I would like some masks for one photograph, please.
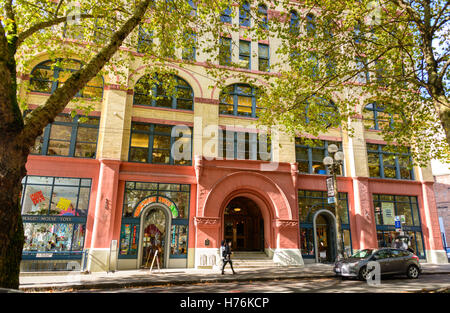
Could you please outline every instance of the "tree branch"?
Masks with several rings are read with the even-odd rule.
[[[35,138],[41,134],[43,129],[47,124],[52,123],[54,119],[83,87],[98,73],[117,51],[125,39],[141,21],[145,14],[152,0],[144,0],[136,7],[132,16],[121,26],[119,30],[114,33],[110,41],[88,64],[78,71],[73,73],[65,82],[63,86],[57,89],[47,100],[44,105],[40,106],[32,111],[25,119],[25,126],[18,139],[29,146],[33,145]]]

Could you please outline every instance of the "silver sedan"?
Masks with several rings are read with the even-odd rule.
[[[373,261],[378,263],[380,267],[380,275],[393,274],[402,274],[407,276],[412,279],[418,278],[422,270],[417,256],[411,252],[403,249],[385,248],[381,248],[379,249],[365,249],[361,250],[347,258],[336,262],[333,269],[337,276],[346,277],[355,277],[365,281],[368,277],[372,269],[369,262]]]

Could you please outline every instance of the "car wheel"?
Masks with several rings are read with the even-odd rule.
[[[360,269],[359,274],[359,279],[362,280],[367,280],[369,273],[369,272],[366,266],[364,266]]]
[[[419,270],[417,266],[415,265],[410,265],[407,270],[407,274],[408,278],[413,279],[417,279],[419,275]]]

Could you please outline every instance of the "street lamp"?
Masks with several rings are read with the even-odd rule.
[[[336,177],[338,172],[340,172],[341,166],[343,164],[344,156],[343,152],[338,150],[340,149],[334,143],[328,146],[329,157],[328,155],[323,159],[323,163],[328,169],[332,177],[332,192],[329,191],[328,198],[329,196],[329,203],[333,203],[335,208],[336,226],[337,248],[337,253],[336,260],[340,260],[343,256],[342,245],[342,232],[338,198],[337,181]]]

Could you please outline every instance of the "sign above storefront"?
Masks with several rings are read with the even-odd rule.
[[[135,217],[139,217],[143,209],[147,206],[153,203],[161,203],[167,206],[170,210],[173,218],[177,218],[179,215],[178,210],[174,202],[164,197],[160,196],[150,196],[152,197],[148,197],[143,200],[137,205],[133,215]]]

